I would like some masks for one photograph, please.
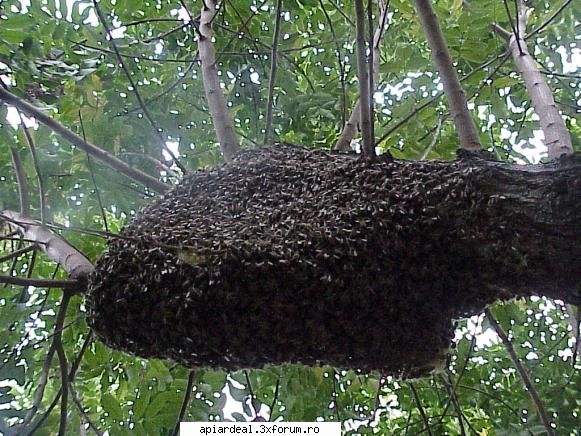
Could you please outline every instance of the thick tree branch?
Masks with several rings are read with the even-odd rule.
[[[343,127],[341,134],[334,147],[335,150],[344,151],[349,151],[351,142],[355,136],[361,118],[360,107],[360,99],[358,99],[347,122]],[[376,83],[379,75],[380,59],[380,43],[386,28],[389,4],[381,0],[379,3],[381,11],[380,17],[377,29],[375,31],[373,41],[373,70],[373,82]]]
[[[545,137],[544,142],[547,147],[549,159],[555,159],[561,156],[573,153],[572,141],[568,130],[565,125],[557,107],[551,90],[544,79],[529,51],[525,38],[525,33],[527,22],[527,11],[525,5],[519,0],[518,23],[518,35],[506,31],[496,24],[492,24],[492,29],[508,42],[508,47],[518,71],[521,75],[535,111],[539,118],[539,122]]]
[[[263,142],[266,146],[269,142],[272,125],[274,98],[274,89],[276,81],[278,50],[279,49],[278,45],[280,33],[281,14],[282,0],[277,0],[275,10],[276,15],[273,37],[269,81],[266,114],[266,121],[264,138]]]
[[[226,102],[221,86],[216,65],[215,51],[212,40],[212,22],[217,13],[217,9],[214,0],[204,0],[201,11],[198,32],[198,47],[201,64],[202,78],[207,100],[217,137],[226,162],[230,162],[235,154],[239,151],[240,146],[230,115],[228,114]]]
[[[86,142],[78,135],[69,130],[61,124],[44,113],[33,105],[0,87],[0,99],[15,107],[29,116],[33,117],[53,131],[84,151],[90,154],[112,168],[158,193],[162,193],[168,190],[170,186],[155,178],[144,173],[130,166],[110,153],[88,142]]]
[[[373,121],[370,109],[371,105],[371,91],[369,88],[370,81],[369,76],[371,67],[368,62],[367,50],[365,38],[365,13],[363,4],[363,0],[354,0],[356,17],[356,40],[357,68],[359,89],[360,101],[360,119],[363,143],[362,144],[362,152],[365,157],[373,159],[376,155],[375,150],[372,125]],[[369,47],[370,51],[373,48]]]
[[[85,256],[69,244],[66,240],[52,232],[44,226],[29,218],[23,216],[16,212],[8,210],[0,211],[0,221],[4,221],[9,225],[19,231],[25,239],[32,241],[50,258],[61,266],[69,275],[73,279],[85,280],[89,273],[93,271],[93,265]]]
[[[495,331],[500,338],[517,370],[534,405],[542,421],[546,431],[551,436],[555,434],[544,406],[527,372],[515,351],[512,343],[497,320],[495,318],[490,309],[486,308],[485,313]]]
[[[448,49],[439,21],[432,7],[432,0],[415,0],[415,4],[422,23],[428,44],[432,52],[433,61],[439,72],[440,76],[459,139],[461,148],[468,150],[479,150],[481,147],[478,131],[468,108],[466,97],[450,55]]]

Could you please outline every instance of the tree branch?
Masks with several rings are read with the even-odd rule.
[[[361,116],[360,111],[360,100],[358,99],[347,122],[343,127],[341,134],[334,147],[335,150],[344,151],[349,151],[351,142],[355,136]],[[374,84],[377,80],[379,75],[380,59],[380,52],[379,45],[384,34],[387,20],[389,3],[386,4],[384,1],[380,1],[381,15],[377,29],[375,31],[373,41],[373,78]],[[380,142],[379,140],[376,145]]]
[[[479,150],[481,147],[478,131],[468,108],[466,97],[454,66],[438,19],[432,7],[432,0],[415,0],[415,4],[422,23],[428,44],[432,52],[433,61],[439,73],[460,142],[460,148],[468,150]]]
[[[215,50],[212,41],[212,22],[217,12],[216,6],[213,0],[204,0],[200,16],[200,24],[198,30],[198,47],[201,64],[202,78],[207,100],[217,137],[226,162],[230,162],[235,154],[239,151],[240,147],[238,139],[229,114],[228,113],[225,98],[220,83],[216,67]]]
[[[25,246],[27,247],[20,248],[6,255],[0,257],[0,263],[4,262],[6,261],[17,257],[28,252],[32,251],[34,248],[33,246]]]
[[[538,413],[549,436],[553,436],[555,434],[550,422],[543,404],[526,370],[518,357],[510,340],[502,328],[500,324],[495,318],[489,308],[485,308],[485,313],[495,331],[500,338],[519,374],[532,401],[536,408]]]
[[[334,27],[330,16],[325,7],[323,0],[319,0],[319,4],[320,8],[325,16],[328,25],[336,45],[336,53],[337,63],[339,71],[339,75],[338,75],[341,86],[341,125],[344,126],[347,120],[346,117],[346,112],[347,96],[345,78],[345,68],[342,55],[341,46]]]
[[[429,421],[429,420],[421,403],[421,401],[413,384],[413,382],[410,382],[409,385],[414,398],[415,403],[423,421],[425,426],[425,430],[427,431],[428,435],[433,436],[433,435]]]
[[[99,436],[102,436],[104,433],[100,431],[94,422],[93,422],[84,409],[74,389],[73,385],[69,382],[69,388],[71,395],[71,399],[86,422],[93,431],[93,432]]]
[[[58,348],[62,349],[61,337],[67,308],[72,294],[65,292],[62,297],[58,312],[56,317],[54,329],[55,331],[55,335],[48,350],[41,372],[40,381],[35,393],[32,408],[28,411],[20,428],[20,429],[24,430],[31,422],[39,408],[42,401],[47,382],[51,364],[55,352],[59,353],[59,361],[61,358]],[[63,385],[67,383],[66,361],[65,364],[65,373],[62,372],[62,360],[61,363],[61,375],[64,374],[62,381]],[[64,433],[59,433],[59,435]]]
[[[60,411],[59,436],[65,436],[66,434],[68,407],[69,384],[68,379],[68,364],[63,346],[61,333],[55,335],[54,340],[56,343],[56,350],[58,358],[61,375],[61,404]],[[69,295],[66,292],[65,295]]]
[[[17,182],[20,202],[20,213],[23,215],[30,215],[30,209],[29,186],[24,171],[21,158],[19,153],[16,147],[10,145],[10,149],[13,167],[15,172]]]
[[[508,40],[508,48],[513,58],[514,63],[522,78],[531,100],[535,112],[539,118],[539,123],[544,134],[545,138],[544,142],[547,147],[549,159],[555,159],[561,156],[573,153],[572,140],[569,132],[565,125],[557,107],[551,90],[545,81],[529,51],[524,35],[527,23],[527,10],[523,3],[519,0],[518,21],[518,35],[511,34]],[[491,29],[507,40],[507,32],[494,23]]]
[[[40,213],[41,222],[45,224],[46,218],[46,198],[44,180],[40,167],[39,160],[37,155],[34,141],[28,129],[25,124],[24,119],[21,112],[18,110],[18,114],[20,121],[20,126],[24,133],[30,151],[38,182]]]
[[[40,279],[26,278],[2,275],[0,275],[0,283],[11,284],[18,286],[31,286],[49,288],[61,288],[67,290],[78,290],[85,287],[85,284],[79,280],[62,280]]]
[[[266,121],[264,138],[263,142],[266,146],[269,142],[270,133],[272,126],[273,109],[274,95],[274,90],[276,78],[277,66],[278,44],[280,33],[280,29],[282,0],[277,0],[276,2],[275,15],[276,13],[275,23],[272,46],[271,60],[269,80],[266,113]]]
[[[565,0],[561,6],[555,10],[555,11],[545,22],[540,25],[535,29],[528,34],[525,39],[528,39],[532,37],[536,34],[543,30],[543,29],[554,21],[558,16],[572,1],[573,0]]]
[[[97,1],[98,0],[93,0],[93,5],[101,23],[105,30],[109,40],[109,44],[113,50],[122,69],[135,95],[139,105],[143,111],[145,117],[148,121],[152,128],[154,133],[158,139],[163,150],[167,152],[174,163],[184,174],[188,172],[186,169],[180,162],[178,158],[168,147],[166,143],[166,139],[161,135],[161,130],[149,112],[147,106],[142,98],[137,86],[127,68],[119,51],[102,12]],[[181,27],[188,25],[188,22]]]
[[[432,139],[429,144],[421,155],[420,160],[425,160],[435,145],[438,139],[446,117],[442,115],[438,116],[438,120]]]
[[[44,113],[33,105],[11,93],[0,86],[0,99],[22,111],[29,116],[33,117],[53,131],[84,151],[90,154],[112,168],[116,170],[156,192],[163,193],[169,189],[169,185],[130,166],[110,153],[88,142],[85,142],[82,138],[66,128],[61,124]]]
[[[184,396],[178,417],[176,421],[176,424],[173,431],[173,436],[178,436],[180,427],[180,422],[183,421],[186,411],[190,401],[192,391],[196,373],[193,369],[189,373],[185,393],[184,391]]]
[[[418,106],[399,121],[392,127],[385,132],[376,142],[376,146],[387,139],[390,135],[404,125],[411,119],[418,114],[424,109],[428,107],[435,102],[445,94],[442,92],[438,92],[437,94],[427,100],[419,106]],[[496,57],[487,61],[469,73],[463,76],[460,80],[460,82],[463,82],[469,78],[474,74],[484,69],[502,57],[504,55],[500,55]]]
[[[31,219],[9,210],[0,211],[0,221],[5,221],[21,233],[25,239],[33,241],[50,258],[62,266],[72,279],[78,279],[82,281],[86,279],[89,273],[93,271],[93,265],[85,256],[73,247],[63,238],[55,234],[45,227]]]
[[[367,61],[365,38],[365,13],[363,4],[363,0],[354,0],[356,16],[356,28],[357,68],[359,89],[360,101],[360,119],[363,142],[362,147],[362,152],[365,157],[372,158],[376,157],[372,127],[373,121],[371,117],[371,97],[369,85],[370,66]],[[373,48],[369,47],[370,51]]]

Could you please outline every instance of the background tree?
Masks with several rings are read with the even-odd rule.
[[[219,143],[252,147],[267,139],[330,149],[341,139],[357,149],[361,141],[353,131],[347,139],[342,133],[358,96],[355,4],[333,0],[223,1],[215,17],[208,16],[212,2],[163,0],[150,5],[136,0],[49,2],[3,1],[0,40],[1,107],[0,152],[1,205],[5,227],[1,243],[0,340],[0,431],[45,434],[53,431],[171,434],[179,420],[241,419],[338,420],[359,433],[551,433],[573,434],[578,427],[579,365],[578,361],[579,325],[576,309],[545,298],[523,299],[493,306],[485,315],[458,322],[455,347],[446,370],[423,380],[402,382],[384,375],[295,366],[229,373],[212,370],[190,371],[166,361],[145,360],[109,350],[91,336],[83,317],[82,278],[102,251],[107,237],[115,234],[136,211],[181,178],[183,172],[221,163],[222,155],[214,129],[216,118],[211,96],[217,94],[216,85],[204,88],[204,60],[215,50],[217,80],[239,139],[227,131]],[[579,52],[574,39],[579,6],[574,2],[515,2],[488,0],[474,2],[439,0],[433,6],[483,145],[500,159],[524,164],[546,157],[542,134],[567,150],[579,146],[578,102]],[[454,108],[443,99],[442,74],[433,66],[428,33],[409,1],[373,2],[374,19],[365,18],[367,41],[374,40],[365,63],[379,65],[368,79],[375,91],[372,115],[376,149],[407,159],[452,159],[460,143],[456,136]],[[552,136],[551,125],[562,118],[572,140],[569,146],[562,128]],[[534,65],[540,73],[528,78],[521,62],[525,53],[532,56],[523,65]],[[29,225],[25,216],[40,221],[45,227]],[[215,35],[206,34],[210,21]]]

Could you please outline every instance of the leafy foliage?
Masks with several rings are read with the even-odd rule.
[[[164,138],[179,150],[180,160],[190,171],[222,162],[202,88],[197,55],[196,35],[180,0],[99,2],[124,63],[122,68],[90,1],[1,2],[0,75],[11,91],[43,108],[64,125],[127,162],[172,184],[178,171],[167,158],[135,95],[137,90]],[[508,354],[485,320],[460,320],[448,370],[427,379],[405,382],[355,371],[289,366],[229,374],[218,370],[197,370],[183,420],[252,419],[258,415],[282,420],[340,420],[349,434],[417,434],[429,427],[432,434],[542,434],[545,430]],[[41,204],[46,204],[45,220],[93,261],[102,253],[107,232],[114,234],[153,194],[69,144],[42,125],[29,129],[34,144],[28,142],[13,110],[2,106],[0,116],[0,208],[20,208],[15,170],[8,151],[15,147],[30,188],[31,216],[41,218]],[[284,3],[278,73],[275,84],[274,139],[329,149],[333,145],[357,97],[352,3],[335,0],[288,0]],[[74,394],[69,400],[68,429],[91,425],[113,434],[169,434],[174,430],[190,372],[169,362],[147,361],[110,350],[89,336],[82,298],[74,296],[66,311],[62,339],[68,363],[80,362],[71,384]],[[523,161],[539,158],[538,126],[523,85],[510,60],[504,61],[505,44],[488,29],[492,22],[511,28],[503,3],[496,0],[471,1],[439,0],[435,5],[466,93],[473,104],[482,142],[501,159]],[[375,126],[380,148],[403,158],[453,159],[457,140],[421,28],[410,1],[391,0],[389,26],[381,46],[381,65],[375,104]],[[509,336],[559,434],[573,434],[578,429],[581,377],[579,362],[574,361],[570,319],[561,303],[540,298],[497,305],[493,312]],[[226,0],[214,25],[219,69],[229,107],[245,148],[262,141],[268,89],[271,42],[275,12],[272,3],[253,0]],[[5,286],[0,289],[0,433],[22,421],[32,407],[54,331],[62,294],[59,289]],[[578,151],[580,126],[574,118],[580,95],[575,76],[576,29],[581,3],[569,2],[559,14],[555,2],[534,2],[529,20],[530,45],[564,115]],[[59,425],[59,393],[62,387],[57,356],[51,360],[44,394],[32,422],[39,434],[53,434]],[[0,264],[1,274],[47,278],[67,278],[52,262],[41,253],[27,252]],[[26,246],[25,242],[8,238],[0,241],[0,257]],[[184,2],[195,19],[202,1]],[[137,88],[131,88],[123,69],[133,78]]]

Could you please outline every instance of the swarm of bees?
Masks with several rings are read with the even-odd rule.
[[[400,161],[387,156],[371,161],[283,144],[239,153],[234,163],[190,174],[181,184],[141,211],[116,240],[111,240],[91,279],[87,299],[89,324],[108,346],[145,357],[168,358],[190,367],[255,368],[289,362],[373,370],[404,377],[416,377],[428,373],[449,346],[453,335],[453,319],[477,313],[497,298],[515,296],[501,293],[526,275],[525,254],[518,249],[521,236],[510,223],[509,198],[497,195],[480,183],[488,170],[464,158],[451,162]],[[485,286],[492,281],[503,286]]]

